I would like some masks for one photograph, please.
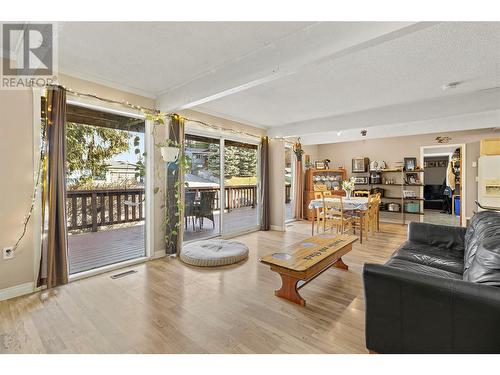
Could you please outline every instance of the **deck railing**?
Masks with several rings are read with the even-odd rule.
[[[92,232],[96,232],[99,226],[127,223],[144,220],[144,188],[131,188],[129,189],[111,189],[89,190],[76,190],[67,192],[67,212],[68,230],[81,230],[91,228]]]
[[[68,230],[81,230],[90,229],[95,233],[100,226],[137,222],[145,219],[144,199],[144,188],[130,188],[128,189],[76,190],[67,192],[67,216]],[[239,186],[225,186],[225,200],[224,209],[229,210],[244,207],[255,207],[257,203],[257,185],[241,185]],[[220,189],[212,187],[192,187],[185,190],[200,193],[207,191],[216,192],[214,206],[215,210],[220,210]]]
[[[239,185],[237,186],[225,186],[225,201],[224,208],[229,211],[236,208],[249,207],[255,208],[257,201],[257,185]],[[214,208],[219,211],[221,207],[220,202],[220,188],[207,186],[209,187],[190,187],[186,188],[186,191],[195,192],[199,195],[203,192],[215,192],[215,201]]]

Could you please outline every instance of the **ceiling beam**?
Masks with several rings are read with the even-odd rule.
[[[242,57],[228,62],[188,82],[164,92],[157,99],[157,108],[163,111],[171,111],[191,108],[254,87],[291,75],[308,66],[329,62],[340,57],[396,39],[436,24],[429,22],[418,23],[408,22],[318,22],[292,33]]]

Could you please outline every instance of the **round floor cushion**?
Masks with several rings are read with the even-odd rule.
[[[180,259],[185,263],[196,266],[211,267],[227,265],[236,263],[248,258],[248,247],[239,241],[214,239],[215,240],[207,240],[190,243],[184,246],[183,247],[180,253]]]

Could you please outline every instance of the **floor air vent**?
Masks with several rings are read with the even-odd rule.
[[[138,272],[134,270],[131,270],[127,271],[110,276],[112,277],[110,278],[114,279],[120,278],[133,274]]]

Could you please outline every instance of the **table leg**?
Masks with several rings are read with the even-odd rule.
[[[344,270],[348,270],[348,265],[343,262],[342,258],[338,258],[340,259],[336,262],[335,262],[333,266],[336,268],[342,269]]]
[[[312,219],[312,233],[311,231],[312,235],[313,237],[314,235],[314,231],[315,219]]]
[[[286,299],[292,302],[300,305],[305,307],[306,301],[299,295],[297,288],[297,284],[300,280],[292,277],[288,275],[282,274],[280,273],[281,279],[282,281],[282,285],[280,289],[275,291],[275,295],[282,298]]]

